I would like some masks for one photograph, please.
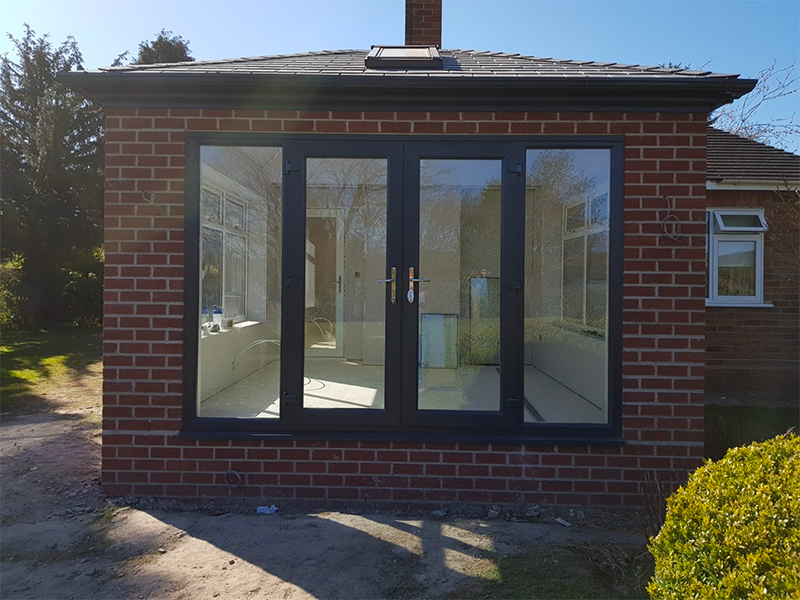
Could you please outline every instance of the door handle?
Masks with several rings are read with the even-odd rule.
[[[375,280],[375,284],[386,283],[390,283],[391,285],[390,291],[391,297],[391,302],[393,305],[396,304],[396,267],[391,267],[391,278]]]
[[[411,303],[414,293],[414,285],[416,281],[420,283],[425,282],[430,282],[430,278],[414,278],[414,271],[415,271],[414,267],[409,267],[408,277],[409,283],[409,293],[410,291],[409,298]]]

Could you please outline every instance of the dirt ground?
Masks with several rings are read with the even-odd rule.
[[[258,515],[196,510],[145,500],[132,507],[116,505],[103,496],[99,484],[100,442],[99,372],[93,366],[78,379],[43,393],[36,412],[3,415],[0,436],[0,598],[72,599],[337,598],[419,598],[496,597],[503,588],[482,588],[488,579],[500,586],[504,577],[519,582],[519,574],[504,573],[504,565],[518,564],[547,581],[544,587],[522,580],[523,597],[631,597],[632,589],[603,580],[595,585],[591,571],[570,548],[589,548],[610,543],[641,549],[642,535],[617,529],[608,531],[598,522],[568,528],[561,525],[493,519],[424,515],[323,513]],[[581,591],[571,592],[576,581],[583,582]]]

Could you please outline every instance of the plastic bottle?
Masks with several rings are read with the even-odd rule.
[[[209,309],[208,305],[204,305],[202,306],[201,315],[201,323],[205,323],[209,322],[211,318],[210,316]]]
[[[222,308],[214,304],[213,309],[213,322],[221,327],[222,326],[223,312]]]

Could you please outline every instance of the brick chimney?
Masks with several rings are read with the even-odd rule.
[[[442,9],[442,0],[406,0],[406,18],[405,45],[420,45],[441,47]]]

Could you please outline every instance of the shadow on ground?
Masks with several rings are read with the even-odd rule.
[[[58,407],[58,402],[41,394],[42,390],[49,387],[76,383],[88,378],[99,376],[102,347],[102,329],[63,328],[47,331],[4,333],[0,347],[0,406],[3,412],[9,412],[13,414],[51,411]]]

